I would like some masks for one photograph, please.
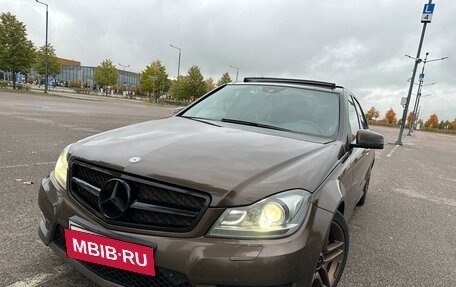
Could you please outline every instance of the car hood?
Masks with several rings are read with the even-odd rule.
[[[70,160],[78,159],[101,166],[163,182],[209,193],[212,197],[211,206],[228,206],[249,204],[271,194],[290,189],[300,188],[313,192],[332,169],[337,161],[338,148],[336,142],[322,144],[277,135],[239,129],[231,127],[219,126],[179,117],[173,117],[166,119],[146,122],[98,134],[82,140],[72,145],[70,151]],[[142,161],[135,163],[128,163],[131,157],[140,157]]]

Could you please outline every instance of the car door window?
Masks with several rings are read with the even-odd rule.
[[[368,129],[368,125],[365,119],[363,111],[358,101],[355,97],[352,96],[357,112],[360,124],[360,127],[363,129]]]
[[[357,111],[355,105],[353,98],[350,96],[348,99],[348,103],[349,121],[351,129],[352,136],[352,140],[354,140],[356,137],[357,132],[360,128],[360,124]]]

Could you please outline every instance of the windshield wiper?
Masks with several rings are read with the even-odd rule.
[[[216,124],[212,122],[211,123],[211,119],[196,117],[188,116],[178,116],[180,117],[193,120],[196,121],[204,123],[215,126],[219,127],[221,126]]]
[[[221,121],[224,122],[239,124],[244,125],[252,126],[269,129],[281,131],[292,132],[296,132],[288,129],[270,125],[261,123],[247,121],[235,119],[226,118],[222,118]]]

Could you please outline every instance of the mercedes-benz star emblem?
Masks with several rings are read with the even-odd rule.
[[[124,180],[118,179],[111,179],[104,184],[100,190],[98,202],[99,208],[102,214],[106,217],[110,219],[117,219],[124,215],[131,203],[130,200],[131,198],[130,187]]]
[[[128,161],[131,163],[137,163],[141,161],[141,157],[137,156],[135,157],[131,157]]]

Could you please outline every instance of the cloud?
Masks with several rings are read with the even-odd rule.
[[[401,115],[400,98],[407,94],[413,63],[405,54],[415,56],[422,26],[420,19],[424,3],[415,0],[339,1],[324,0],[316,1],[288,0],[248,1],[234,0],[222,1],[196,0],[192,1],[176,0],[165,1],[137,0],[90,0],[68,1],[48,0],[50,21],[49,37],[60,56],[81,61],[85,65],[96,65],[104,59],[109,57],[116,64],[130,65],[131,70],[140,71],[157,58],[167,67],[169,75],[177,75],[177,51],[169,47],[170,43],[182,48],[182,60],[181,73],[185,73],[191,65],[198,65],[205,76],[217,79],[226,71],[235,77],[235,70],[227,65],[239,66],[239,76],[282,76],[332,81],[352,89],[366,109],[374,105],[383,113],[392,106]],[[424,88],[424,93],[432,93],[428,100],[423,98],[423,116],[427,117],[432,113],[437,113],[441,119],[456,119],[455,49],[456,37],[456,1],[435,1],[436,7],[432,23],[428,25],[422,53],[430,52],[430,58],[448,56],[448,60],[430,63],[426,68],[426,82],[437,82],[438,84]],[[44,44],[44,7],[30,0],[15,0],[2,3],[2,11],[10,11],[27,25],[30,39],[37,45]]]

